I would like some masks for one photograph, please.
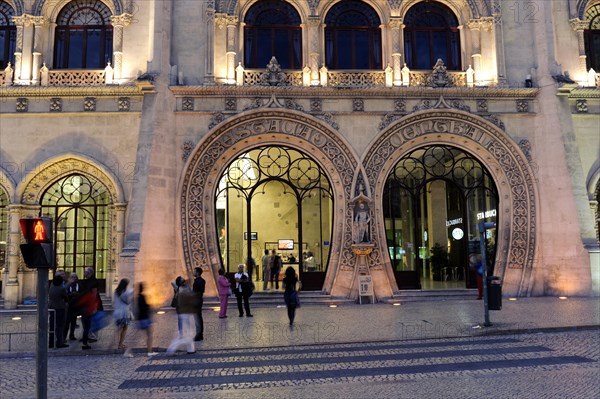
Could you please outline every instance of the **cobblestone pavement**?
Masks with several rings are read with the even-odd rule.
[[[600,398],[600,332],[596,330],[583,331],[437,339],[403,340],[254,347],[243,346],[218,349],[203,348],[200,343],[197,353],[190,355],[182,352],[172,355],[161,353],[152,359],[139,352],[131,359],[119,355],[93,355],[69,354],[49,357],[48,398],[199,398],[358,398],[427,398],[432,397],[455,398]],[[35,398],[35,358],[2,358],[0,370],[0,398]]]

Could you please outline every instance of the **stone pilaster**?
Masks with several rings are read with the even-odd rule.
[[[235,84],[236,82],[235,67],[236,69],[236,40],[238,33],[238,29],[239,21],[236,16],[227,16],[226,21],[227,32],[226,33],[227,46],[226,51],[227,67],[227,71],[226,76],[228,84]]]
[[[586,61],[584,30],[588,28],[590,22],[583,21],[577,18],[569,21],[573,30],[576,32],[578,40],[578,70],[576,76],[582,76],[587,78]]]
[[[206,38],[205,69],[204,85],[210,85],[214,84],[214,54],[215,20],[215,4],[214,0],[208,0],[206,8],[206,21],[207,25]]]
[[[393,80],[393,86],[402,86],[402,77],[401,73],[402,67],[401,57],[402,57],[403,30],[405,26],[402,22],[402,18],[395,17],[391,17],[389,24],[389,27],[391,31],[392,45],[392,58]]]
[[[309,59],[310,77],[311,85],[320,85],[319,71],[320,57],[319,46],[320,40],[319,42],[320,34],[319,36],[321,25],[320,18],[312,16],[309,17],[306,25],[308,30],[309,46]]]
[[[36,85],[40,83],[40,69],[42,65],[42,30],[46,22],[45,17],[40,16],[38,17],[32,17],[32,20],[34,28],[33,53],[32,72],[32,84]]]
[[[122,78],[123,50],[123,42],[124,28],[130,24],[133,18],[133,15],[126,13],[116,16],[111,17],[113,28],[113,58],[112,62],[113,74],[113,80],[118,82]]]
[[[480,76],[481,68],[481,35],[480,31],[481,25],[481,21],[477,20],[470,20],[467,25],[471,33],[472,51],[471,50],[472,67],[475,72],[475,79],[477,80],[479,74]]]

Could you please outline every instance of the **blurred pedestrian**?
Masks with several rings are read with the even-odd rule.
[[[49,289],[49,309],[51,309],[50,316],[50,324],[53,325],[54,337],[51,336],[50,347],[61,348],[65,348],[70,346],[64,343],[64,335],[63,331],[65,323],[67,296],[66,290],[63,286],[64,281],[61,275],[58,274],[53,277],[52,283]]]
[[[288,316],[290,325],[293,325],[296,309],[299,305],[299,300],[298,293],[296,287],[298,283],[298,279],[295,272],[294,268],[290,266],[285,271],[285,275],[282,282],[284,290],[284,299],[287,309]]]
[[[176,278],[177,294],[177,304],[176,309],[178,320],[178,334],[171,342],[167,349],[167,353],[172,354],[181,346],[186,346],[187,352],[189,355],[195,353],[194,340],[194,330],[192,326],[192,315],[196,313],[196,297],[184,278],[180,276]]]
[[[124,343],[128,328],[131,321],[131,311],[130,307],[133,297],[133,289],[128,288],[129,280],[123,277],[120,281],[114,293],[113,300],[113,317],[117,328],[118,338],[118,349],[125,351],[125,356],[132,357],[131,352],[126,348]]]
[[[249,277],[249,280],[252,280],[252,277],[256,266],[256,262],[254,258],[252,257],[248,257],[246,260],[246,267],[247,273]]]
[[[136,299],[137,311],[138,329],[146,332],[146,338],[147,356],[151,357],[157,355],[157,352],[154,352],[153,347],[153,332],[151,314],[151,309],[146,300],[144,293],[144,285],[141,281],[138,285],[138,294]]]
[[[219,318],[227,318],[228,298],[232,294],[231,285],[230,281],[226,278],[224,269],[220,268],[218,272],[219,276],[217,281],[220,300],[220,307]]]
[[[277,254],[275,250],[272,250],[271,260],[269,265],[270,271],[270,288],[272,289],[275,283],[275,289],[279,290],[279,276],[282,266],[282,261],[281,257]]]
[[[204,329],[202,310],[203,304],[203,297],[205,290],[205,286],[206,282],[201,276],[203,272],[202,268],[196,267],[194,270],[194,274],[193,291],[196,296],[196,312],[195,316],[196,334],[193,341],[200,341],[204,339],[203,335]]]
[[[98,311],[101,306],[101,300],[99,303],[98,282],[94,275],[94,271],[90,266],[84,269],[84,279],[81,285],[81,296],[78,305],[80,309],[82,317],[83,333],[82,340],[82,349],[87,350],[91,349],[90,342],[96,342],[97,340],[89,337],[92,326],[92,318]]]

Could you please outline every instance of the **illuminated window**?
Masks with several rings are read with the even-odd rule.
[[[421,2],[410,8],[404,19],[405,28],[404,36],[406,64],[410,69],[425,70],[432,69],[438,59],[442,59],[448,70],[461,70],[459,27],[457,18],[449,8],[442,4],[434,2]]]
[[[15,13],[11,6],[7,2],[0,1],[0,69],[5,69],[9,61],[14,64],[14,56],[16,41],[16,28],[12,19]]]
[[[58,269],[63,269],[68,272],[76,272],[81,279],[85,267],[91,267],[95,269],[97,278],[104,279],[108,262],[108,243],[109,209],[110,196],[105,186],[95,180],[79,174],[73,174],[56,182],[42,196],[42,215],[53,218],[55,231],[54,233],[55,245],[56,265]]]
[[[330,69],[382,69],[381,22],[376,12],[368,5],[359,1],[345,1],[334,5],[328,13],[325,20],[326,25],[325,32],[325,48],[326,66]]]
[[[111,59],[112,55],[113,31],[110,22],[111,12],[108,7],[99,1],[89,0],[77,0],[67,4],[58,16],[55,41],[54,68],[59,69],[103,69]]]
[[[590,22],[589,27],[590,28],[584,31],[586,56],[586,63],[587,69],[593,68],[596,72],[600,71],[600,5],[596,5],[588,9],[585,14],[585,19]]]
[[[244,62],[246,68],[265,68],[274,55],[282,69],[300,69],[302,62],[302,42],[300,22],[300,18],[297,12],[290,4],[276,0],[265,0],[257,3],[250,8],[245,18],[244,36],[245,40],[245,53]]]

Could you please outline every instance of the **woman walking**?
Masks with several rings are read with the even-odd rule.
[[[296,309],[299,304],[298,291],[297,293],[296,287],[298,280],[294,268],[290,266],[286,269],[285,273],[285,277],[283,278],[284,298],[287,307],[289,322],[290,326],[293,325]]]
[[[118,350],[125,350],[124,356],[128,357],[133,357],[130,351],[125,351],[126,350],[124,342],[130,320],[130,305],[132,301],[133,292],[132,288],[128,288],[129,280],[125,278],[121,279],[114,293],[113,302],[114,309],[113,314],[119,338],[118,345]]]
[[[220,268],[218,272],[219,273],[218,282],[218,289],[220,300],[220,307],[219,318],[226,318],[227,316],[228,298],[231,294],[231,284],[229,280],[225,277],[225,273],[224,269]]]
[[[138,285],[138,294],[136,302],[137,304],[137,309],[138,329],[146,332],[146,336],[147,356],[151,357],[157,355],[157,352],[153,352],[152,331],[152,326],[151,311],[150,307],[147,302],[144,293],[143,295],[144,286],[141,281]]]

